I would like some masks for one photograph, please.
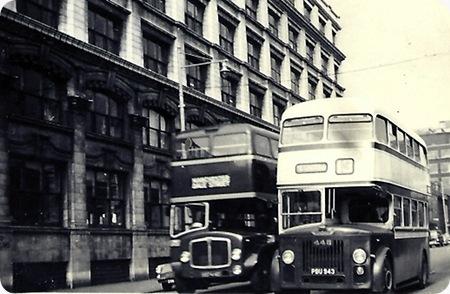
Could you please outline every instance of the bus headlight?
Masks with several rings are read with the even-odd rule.
[[[288,265],[292,264],[295,258],[295,255],[293,251],[291,250],[285,250],[282,254],[282,261],[287,265]]]
[[[183,263],[185,263],[189,262],[190,258],[190,253],[187,251],[183,251],[180,256],[180,261]]]
[[[361,264],[365,262],[367,258],[367,254],[366,253],[363,249],[359,248],[357,249],[355,249],[352,255],[353,261],[358,264]]]
[[[241,257],[242,252],[240,248],[234,248],[231,253],[231,259],[235,261],[238,261]]]

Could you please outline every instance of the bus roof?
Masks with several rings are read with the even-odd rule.
[[[176,135],[177,138],[180,139],[205,135],[210,133],[231,134],[237,133],[248,132],[255,132],[277,140],[278,140],[279,134],[250,124],[239,123],[237,124],[223,124],[211,126],[202,127],[191,130],[184,131]]]
[[[362,98],[329,98],[325,99],[320,99],[303,102],[288,108],[286,110],[282,115],[282,121],[292,118],[304,117],[317,115],[321,115],[327,117],[333,114],[356,113],[369,113],[373,115],[380,115],[390,120],[394,124],[419,142],[421,145],[426,146],[426,145],[422,138],[415,132],[408,128],[404,122],[402,122],[398,115],[379,103],[375,101]]]

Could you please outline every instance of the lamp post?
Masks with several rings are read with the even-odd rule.
[[[178,75],[178,82],[179,98],[180,120],[180,131],[185,131],[186,127],[185,114],[185,103],[184,99],[183,80],[183,73],[182,69],[199,66],[212,64],[214,63],[227,62],[227,59],[219,60],[212,60],[204,62],[193,64],[186,65],[182,65],[181,62],[184,61],[183,53],[180,45],[178,48],[179,55],[178,64],[179,62]],[[225,77],[229,70],[226,66],[222,66],[220,70],[221,76]]]

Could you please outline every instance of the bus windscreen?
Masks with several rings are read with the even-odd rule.
[[[300,144],[320,141],[323,137],[324,127],[324,118],[321,116],[310,116],[312,117],[295,118],[285,121],[283,125],[283,131],[281,137],[281,142],[283,145]]]
[[[364,140],[368,140],[372,138],[372,116],[368,114],[347,114],[343,115],[333,115],[329,117],[329,120],[327,139],[331,141],[347,141]]]

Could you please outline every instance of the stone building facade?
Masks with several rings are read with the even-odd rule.
[[[332,9],[321,0],[47,0],[15,0],[3,7],[0,18],[0,208],[0,279],[4,288],[14,291],[38,291],[112,282],[147,279],[153,275],[155,266],[169,257],[168,237],[170,190],[172,153],[171,138],[182,126],[187,128],[224,123],[246,122],[277,131],[280,117],[286,107],[307,100],[343,96],[344,89],[339,82],[339,67],[345,57],[335,44],[341,28]],[[181,125],[179,100],[182,96],[184,102],[185,123]]]

